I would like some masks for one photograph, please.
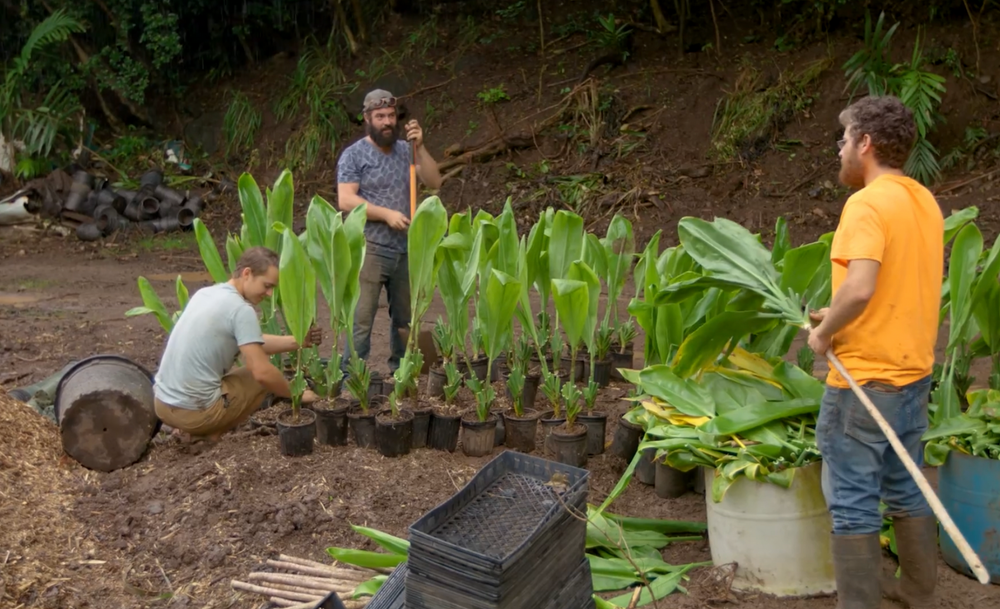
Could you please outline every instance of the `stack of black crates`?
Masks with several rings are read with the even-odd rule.
[[[410,525],[410,546],[405,575],[405,609],[593,609],[592,579],[586,554],[586,507],[589,471],[512,451],[505,451],[482,469],[460,492]]]

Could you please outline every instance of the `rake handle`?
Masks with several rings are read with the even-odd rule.
[[[410,216],[411,222],[414,217],[416,212],[416,152],[415,147],[411,142],[410,181]]]
[[[880,428],[927,500],[932,510],[949,536],[956,545],[965,560],[975,574],[980,583],[986,585],[990,584],[990,576],[981,561],[957,527],[923,474],[903,446],[895,433],[875,406],[849,373],[831,349],[826,352],[826,357],[843,378],[847,381],[853,391]]]

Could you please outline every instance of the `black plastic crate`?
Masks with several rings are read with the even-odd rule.
[[[562,576],[542,580],[530,586],[522,586],[498,602],[491,603],[469,597],[470,589],[465,591],[441,587],[426,587],[420,584],[419,577],[414,575],[412,571],[408,573],[406,587],[406,609],[512,609],[524,607],[543,609],[594,609],[592,580],[588,559],[577,559],[575,569],[572,562],[565,566],[560,572]]]
[[[405,598],[405,583],[408,570],[408,563],[405,561],[395,567],[392,572],[376,593],[366,605],[366,609],[403,609]]]
[[[460,491],[409,526],[411,546],[434,548],[435,552],[451,556],[456,564],[474,564],[484,569],[500,571],[520,559],[532,541],[542,533],[568,505],[585,514],[589,475],[587,470],[507,450],[491,461]],[[553,480],[553,474],[560,474],[563,480]]]

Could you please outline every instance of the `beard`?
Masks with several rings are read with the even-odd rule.
[[[850,188],[861,189],[864,185],[864,172],[859,158],[853,154],[843,155],[841,162],[841,166],[838,178],[841,183]]]
[[[398,134],[396,128],[388,127],[381,130],[376,129],[371,123],[366,123],[366,132],[379,147],[388,147],[394,144],[398,138]]]

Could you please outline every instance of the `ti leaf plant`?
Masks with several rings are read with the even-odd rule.
[[[305,342],[306,336],[316,317],[316,274],[300,238],[295,235],[291,228],[278,223],[274,228],[282,234],[282,243],[279,266],[279,281],[283,287],[281,301],[282,313],[291,334],[300,346]],[[298,420],[301,397],[306,388],[302,367],[302,348],[297,350],[295,373],[291,384],[293,420]]]
[[[588,283],[583,279],[552,279],[552,291],[555,302],[557,317],[566,335],[571,354],[571,362],[575,362],[578,350],[586,331],[590,296]],[[566,429],[572,431],[577,416],[580,410],[580,392],[575,382],[575,366],[571,364],[569,381],[561,388],[566,407]],[[579,266],[586,266],[582,261],[578,261]]]

